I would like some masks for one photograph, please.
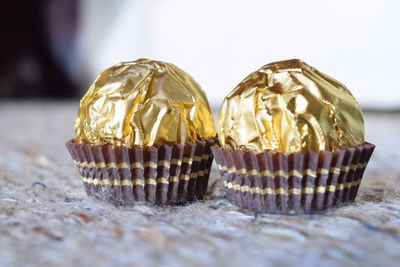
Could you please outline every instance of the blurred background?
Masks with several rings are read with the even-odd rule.
[[[2,56],[0,63],[0,98],[62,99],[81,97],[99,72],[116,63],[141,58],[157,59],[173,63],[192,75],[202,86],[209,98],[212,106],[218,107],[224,98],[245,76],[267,63],[284,59],[299,58],[347,85],[365,110],[396,110],[400,108],[400,84],[399,80],[400,64],[400,1],[346,1],[340,0],[330,1],[306,0],[302,1],[220,0],[185,1],[181,0],[58,0],[15,1],[7,0],[2,2],[1,15],[3,30],[1,46]]]

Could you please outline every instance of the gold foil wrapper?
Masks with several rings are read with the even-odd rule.
[[[160,146],[166,144],[193,142],[199,140],[203,140],[217,136],[210,107],[205,93],[192,77],[172,64],[144,59],[140,59],[136,61],[120,63],[100,73],[81,101],[79,110],[75,125],[76,136],[74,142],[102,145],[107,144],[131,147],[135,145],[143,146]]]
[[[364,122],[360,106],[350,92],[344,85],[303,62],[296,59],[268,64],[252,73],[246,78],[225,98],[219,114],[218,123],[218,133],[221,146],[228,149],[242,149],[258,152],[270,150],[286,153],[328,150],[364,144]]]

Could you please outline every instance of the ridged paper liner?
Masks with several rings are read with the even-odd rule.
[[[354,201],[365,169],[375,147],[373,144],[365,143],[364,145],[351,147],[344,149],[337,149],[333,152],[325,150],[319,153],[312,151],[305,153],[295,153],[289,154],[266,152],[257,154],[240,150],[226,150],[216,145],[211,148],[225,185],[226,196],[230,202],[242,208],[260,211],[276,211],[280,212],[299,211],[326,210],[340,203]]]
[[[66,143],[67,148],[80,172],[87,194],[108,202],[119,205],[129,205],[139,202],[147,202],[153,204],[174,204],[202,198],[206,191],[213,157],[210,148],[214,143],[214,138],[203,141],[198,141],[193,143],[166,145],[159,147],[152,146],[143,148],[139,146],[129,148],[121,146],[78,144],[72,140]]]

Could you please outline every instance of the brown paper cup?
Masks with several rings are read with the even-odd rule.
[[[329,151],[314,152],[285,154],[268,151],[257,154],[240,150],[226,150],[216,145],[211,148],[225,185],[226,196],[230,202],[242,208],[260,211],[287,212],[294,211],[302,211],[325,210],[342,203],[354,201],[365,169],[375,147],[373,144],[366,143],[363,145]]]
[[[214,138],[203,141],[198,141],[193,143],[166,145],[159,147],[152,146],[143,148],[138,146],[130,148],[121,146],[78,144],[72,140],[66,143],[67,148],[77,166],[85,187],[87,194],[96,198],[118,205],[131,205],[137,202],[146,202],[159,205],[166,204],[174,204],[201,199],[206,192],[213,157],[210,148],[214,143]]]

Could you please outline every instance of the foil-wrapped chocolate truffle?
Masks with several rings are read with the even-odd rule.
[[[252,73],[239,84],[224,100],[218,119],[218,133],[220,144],[224,149],[245,149],[256,153],[268,150],[286,153],[331,150],[364,144],[364,123],[361,108],[351,93],[344,85],[300,60],[294,59],[269,64]]]
[[[138,202],[145,202],[159,205],[183,203],[203,198],[206,193],[213,156],[211,150],[216,140],[216,134],[213,118],[206,95],[193,78],[172,64],[144,59],[121,63],[111,67],[100,74],[82,99],[75,126],[76,134],[75,138],[67,142],[66,146],[79,172],[88,195],[118,205],[132,205]]]
[[[76,136],[74,141],[78,143],[102,145],[107,144],[130,147],[135,145],[142,146],[158,146],[177,143],[182,144],[215,137],[216,133],[212,115],[209,104],[204,92],[191,76],[172,64],[145,59],[140,59],[132,62],[124,62],[111,67],[99,74],[97,78],[81,101],[79,111],[75,125]]]
[[[360,183],[375,146],[364,141],[364,123],[360,107],[348,89],[342,84],[301,61],[296,59],[268,64],[251,74],[234,89],[225,99],[219,114],[219,136],[220,146],[215,145],[211,148],[225,186],[225,194],[228,200],[239,207],[259,211],[268,211],[288,213],[301,213],[316,210],[326,210],[355,200]]]

